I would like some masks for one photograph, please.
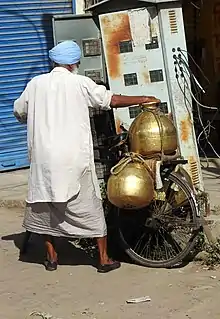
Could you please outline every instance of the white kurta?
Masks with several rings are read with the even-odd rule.
[[[27,114],[28,147],[31,164],[30,171],[27,203],[46,202],[66,202],[78,193],[80,189],[80,181],[84,173],[91,168],[93,182],[95,187],[97,196],[101,197],[95,172],[92,139],[89,115],[89,107],[94,107],[106,110],[110,109],[110,104],[112,93],[103,86],[98,85],[87,77],[72,74],[67,69],[60,67],[56,67],[52,72],[35,77],[28,84],[25,90],[19,99],[14,102],[14,112],[20,115]]]
[[[28,145],[30,160],[30,170],[27,203],[27,207],[23,225],[27,230],[40,234],[46,234],[55,236],[76,237],[102,237],[106,235],[106,226],[99,187],[94,164],[93,146],[89,114],[89,106],[109,110],[112,94],[103,86],[96,85],[92,80],[86,77],[72,74],[64,68],[58,66],[51,73],[38,76],[30,81],[22,95],[14,104],[14,112],[17,117],[27,117]]]

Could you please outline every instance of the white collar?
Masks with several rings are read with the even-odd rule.
[[[72,73],[64,67],[56,67],[50,72],[65,72]]]

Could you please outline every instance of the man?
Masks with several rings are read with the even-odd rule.
[[[64,41],[49,51],[49,56],[55,67],[50,73],[37,76],[30,81],[24,91],[14,104],[14,113],[17,119],[21,122],[27,121],[27,133],[30,162],[30,172],[28,186],[27,208],[23,224],[24,228],[29,232],[45,235],[45,243],[47,251],[47,258],[45,264],[47,270],[56,270],[58,261],[56,252],[52,241],[53,237],[96,238],[100,257],[98,272],[105,273],[120,267],[120,263],[110,259],[107,253],[106,226],[99,187],[94,164],[93,145],[89,117],[89,107],[99,108],[106,110],[149,102],[160,102],[155,97],[131,97],[114,95],[103,86],[98,85],[89,78],[77,74],[81,56],[81,51],[78,45],[72,41]]]

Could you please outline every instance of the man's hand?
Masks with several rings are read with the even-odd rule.
[[[152,103],[159,104],[161,101],[155,97],[151,96],[147,96],[149,97],[146,97],[146,102],[143,103]]]
[[[138,105],[146,103],[152,103],[156,104],[160,103],[160,100],[154,97],[148,96],[129,96],[117,95],[113,95],[111,101],[111,107],[113,108],[126,107]]]

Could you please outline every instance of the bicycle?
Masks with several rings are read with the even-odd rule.
[[[143,209],[134,211],[128,210],[122,210],[111,205],[108,215],[114,214],[115,218],[114,220],[116,229],[119,236],[120,244],[124,251],[130,258],[134,262],[143,266],[155,268],[169,268],[174,266],[183,261],[190,253],[193,250],[202,227],[201,222],[200,209],[196,193],[191,182],[190,178],[184,170],[176,171],[177,167],[188,163],[186,160],[179,158],[176,156],[167,157],[163,162],[160,169],[163,188],[158,197],[152,201],[150,205]],[[112,167],[129,151],[128,133],[123,127],[123,133],[110,137],[105,140],[105,147],[108,151],[108,155],[105,159],[99,160]]]

